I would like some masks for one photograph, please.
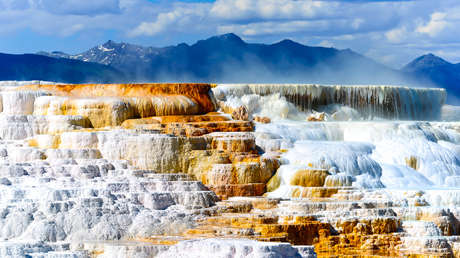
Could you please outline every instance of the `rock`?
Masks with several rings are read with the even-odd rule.
[[[352,186],[353,178],[352,176],[347,175],[343,173],[338,173],[340,174],[328,175],[325,180],[324,186],[331,187],[350,186]]]
[[[220,197],[222,199],[226,199],[230,197],[237,196],[261,196],[265,193],[266,189],[266,185],[263,183],[252,183],[248,184],[233,184],[213,186],[210,186],[210,190],[211,190],[216,193],[216,195]]]
[[[362,118],[358,111],[352,108],[345,106],[341,106],[337,108],[339,109],[331,115],[331,118],[336,121],[351,121],[362,120]]]
[[[0,116],[0,138],[7,140],[20,140],[40,134],[54,134],[66,131],[77,130],[85,128],[90,128],[91,124],[88,118],[80,116],[37,116],[15,115],[6,115],[2,113]]]
[[[412,156],[408,158],[405,158],[406,163],[407,165],[415,170],[417,170],[419,166],[418,163],[417,157]]]
[[[272,192],[276,190],[281,184],[281,179],[278,174],[277,172],[269,181],[267,184],[267,192]]]
[[[400,221],[395,217],[374,217],[376,218],[369,217],[371,218],[355,219],[349,219],[341,220],[336,226],[341,229],[344,234],[357,233],[362,235],[375,234],[387,234],[392,233],[397,231],[400,226]]]
[[[316,122],[321,121],[325,121],[326,118],[326,114],[323,112],[317,112],[312,114],[307,117],[307,121]]]
[[[234,110],[231,115],[233,119],[238,120],[249,121],[249,114],[248,110],[246,106],[240,106],[240,107]]]
[[[235,240],[213,239],[207,239],[205,240],[196,240],[184,241],[176,245],[170,247],[168,251],[162,252],[156,257],[160,258],[173,256],[176,257],[210,257],[221,258],[230,256],[237,257],[271,257],[275,258],[287,257],[316,257],[316,254],[309,248],[298,249],[286,243],[268,243],[246,240]],[[307,256],[302,256],[301,253],[305,255]]]
[[[435,223],[431,222],[419,221],[404,221],[403,223],[402,221],[402,226],[403,230],[407,233],[409,237],[429,237],[442,236],[442,234],[441,230],[437,227]]]
[[[152,105],[155,106],[156,96],[163,99],[162,103],[168,105],[168,101],[178,105],[178,108],[175,108],[176,111],[185,110],[179,106],[186,104],[183,100],[188,99],[198,104],[198,110],[203,113],[207,113],[215,111],[216,107],[216,102],[210,92],[211,85],[207,84],[189,84],[183,83],[161,84],[157,84],[93,84],[67,85],[61,84],[57,85],[49,84],[29,85],[20,87],[19,91],[34,91],[49,92],[58,96],[69,96],[83,98],[112,97],[121,97],[125,99],[132,99],[136,102],[138,100],[139,106],[144,108],[140,110],[142,117],[153,116],[143,112],[150,109]],[[168,113],[172,115],[167,109],[163,109],[158,115],[165,115]],[[179,101],[174,101],[176,96],[183,99]],[[149,97],[155,97],[150,100]]]
[[[460,126],[456,123],[386,121],[305,123],[305,112],[331,101],[352,105],[366,116],[398,117],[417,116],[420,107],[413,104],[442,97],[442,90],[411,89],[401,88],[402,96],[392,87],[330,87],[315,85],[265,86],[232,86],[215,88],[226,112],[237,110],[233,121],[228,115],[214,112],[216,107],[210,84],[120,84],[116,85],[38,85],[12,89],[14,93],[0,94],[3,112],[0,116],[0,257],[64,257],[189,256],[196,253],[201,256],[296,257],[332,256],[362,256],[372,254],[387,256],[427,255],[449,257],[459,253],[460,208],[458,141]],[[327,114],[316,113],[314,121],[329,120]],[[430,102],[430,113],[436,111],[438,104]],[[251,114],[259,115],[250,122]],[[19,108],[13,111],[15,101]]]
[[[271,119],[267,117],[262,117],[256,116],[252,119],[257,122],[266,124],[271,123]]]
[[[20,147],[16,148],[12,148],[8,150],[8,155],[10,160],[17,163],[26,162],[34,160],[41,160],[46,159],[46,156],[44,152],[35,148],[25,147]]]
[[[135,245],[136,244],[121,244],[114,243],[104,246],[104,252],[96,257],[101,258],[118,258],[133,257],[140,258],[157,257],[158,253],[165,252],[168,248],[168,246],[162,245],[152,245],[147,243]]]
[[[17,165],[13,166],[4,166],[0,167],[0,174],[1,176],[10,177],[19,177],[23,176],[28,175],[28,173],[22,166],[18,166]]]
[[[12,184],[10,180],[8,178],[2,177],[4,178],[0,178],[0,184],[8,186]]]
[[[348,106],[354,109],[365,117],[369,116],[382,117],[386,119],[418,120],[434,119],[438,119],[445,99],[446,93],[444,90],[436,89],[401,87],[378,85],[329,85],[307,84],[220,84],[212,90],[217,99],[222,101],[229,98],[240,99],[246,96],[271,96],[277,94],[276,100],[283,98],[287,99],[299,110],[304,110],[309,111],[313,109],[317,110],[324,105],[341,105]]]
[[[324,186],[324,185],[326,178],[329,174],[330,173],[326,170],[298,170],[291,179],[290,184],[295,186],[312,187],[320,187]]]
[[[41,91],[2,91],[1,94],[3,110],[3,114],[8,115],[29,115],[33,114],[34,110],[34,104],[35,100],[41,96],[46,96],[51,94]]]
[[[446,239],[434,237],[434,238],[413,237],[411,238],[403,238],[402,249],[405,250],[409,250],[413,252],[426,253],[434,252],[441,256],[450,257],[452,256],[452,251],[450,245]]]
[[[34,115],[77,115],[87,117],[91,123],[92,127],[98,128],[108,126],[116,126],[121,124],[125,120],[135,116],[135,111],[133,106],[121,99],[113,98],[103,98],[99,99],[91,98],[84,98],[48,96],[36,99],[34,110]]]

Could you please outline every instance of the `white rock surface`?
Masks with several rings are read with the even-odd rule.
[[[87,242],[144,238],[155,235],[180,233],[194,225],[196,219],[205,215],[207,208],[213,206],[217,200],[216,196],[199,182],[190,180],[186,175],[159,175],[150,170],[135,170],[126,161],[101,159],[99,149],[39,149],[27,147],[27,141],[0,141],[0,146],[4,146],[5,153],[0,163],[0,241],[6,241],[4,247],[0,246],[0,257],[10,256],[23,257],[27,255],[34,257],[87,257],[88,253],[78,249],[73,250],[68,246]],[[68,243],[62,248],[55,248],[56,243]],[[32,243],[41,243],[31,247],[27,247]]]
[[[347,92],[355,97],[366,92],[379,92],[377,101],[359,107],[344,97],[333,111],[336,120],[361,120],[383,115],[400,118],[419,118],[428,112],[430,117],[437,117],[445,94],[442,90],[410,89],[384,86],[346,87],[306,85],[288,87],[272,85],[221,85],[213,90],[218,98],[230,106],[247,105],[251,114],[273,118],[270,124],[256,124],[256,133],[216,133],[200,138],[173,137],[153,131],[110,129],[89,130],[100,114],[108,121],[102,125],[118,125],[130,116],[134,105],[146,106],[146,114],[151,111],[168,113],[176,108],[185,113],[197,111],[197,105],[189,99],[175,96],[172,105],[167,97],[152,98],[144,105],[142,99],[129,102],[116,98],[72,100],[77,112],[63,112],[70,98],[51,96],[45,92],[15,92],[0,88],[0,257],[89,257],[91,251],[103,251],[102,257],[184,257],[316,257],[312,247],[294,247],[289,244],[265,243],[248,240],[213,239],[184,241],[171,247],[142,243],[137,241],[157,235],[178,235],[195,225],[197,220],[213,213],[217,197],[203,185],[182,174],[159,175],[154,172],[173,173],[186,172],[188,151],[205,149],[211,138],[220,143],[219,148],[229,147],[225,144],[237,134],[267,152],[280,151],[282,165],[278,171],[281,180],[280,187],[267,196],[284,198],[277,213],[311,215],[340,229],[340,222],[364,219],[391,219],[403,236],[403,248],[413,251],[426,252],[441,250],[448,252],[459,240],[445,235],[451,230],[457,235],[460,200],[460,122],[375,121],[305,122],[314,99],[331,98],[337,92]],[[289,182],[296,171],[309,168],[327,169],[331,175],[326,178],[326,184],[346,186],[334,195],[335,202],[312,202],[307,199],[291,200],[293,189]],[[401,109],[387,115],[383,105],[388,97]],[[216,165],[213,174],[233,168]],[[449,120],[456,117],[456,108],[449,108]],[[15,87],[23,84],[8,82],[0,85]],[[312,100],[295,98],[311,93]],[[425,110],[430,101],[436,102],[432,110]],[[454,225],[453,230],[445,225]]]
[[[316,253],[312,249],[312,247],[299,247],[295,248],[289,244],[285,243],[267,243],[250,240],[236,240],[214,239],[209,239],[205,240],[197,240],[183,241],[176,245],[170,247],[168,251],[160,253],[157,257],[160,258],[174,257],[183,258],[223,258],[230,257],[241,258],[245,257],[250,258],[272,258],[295,257],[316,257]]]

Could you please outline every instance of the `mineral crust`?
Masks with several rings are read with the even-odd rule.
[[[440,122],[445,91],[437,89],[412,89],[404,87],[374,86],[268,85],[148,84],[102,84],[68,85],[48,83],[10,83],[9,87],[3,82],[0,96],[0,257],[317,257],[367,257],[390,256],[427,257],[460,257],[460,122]],[[385,120],[381,118],[406,119],[414,121]],[[425,116],[433,121],[415,121]],[[307,119],[319,115],[321,119]]]

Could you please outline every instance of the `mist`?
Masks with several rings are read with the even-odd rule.
[[[171,82],[212,83],[246,83],[295,84],[314,84],[337,85],[387,85],[432,88],[442,88],[426,78],[417,78],[411,74],[385,67],[368,59],[361,58],[357,60],[352,60],[347,56],[338,56],[328,63],[318,63],[312,66],[296,62],[286,57],[275,64],[261,60],[258,56],[247,54],[240,58],[229,57],[223,62],[219,62],[213,65],[211,69],[204,73],[197,72],[195,68],[187,68],[186,64],[180,69],[175,69],[159,67],[156,71],[152,72],[147,75],[141,71],[137,71],[135,75],[130,80],[137,83],[158,82],[162,83]],[[460,105],[459,98],[452,96],[448,96],[448,103],[452,105]]]

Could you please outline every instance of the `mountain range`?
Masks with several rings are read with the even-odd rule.
[[[305,46],[290,40],[284,40],[274,44],[248,44],[234,34],[226,34],[199,41],[192,45],[183,44],[162,48],[145,47],[123,43],[117,43],[110,41],[77,55],[71,55],[60,52],[47,53],[43,52],[37,53],[51,57],[71,59],[108,65],[122,71],[129,78],[136,81],[190,81],[213,82],[274,82],[306,82],[339,83],[363,83],[369,81],[381,82],[386,81],[390,78],[400,77],[399,73],[373,61],[348,49],[342,50],[331,48]],[[377,79],[375,74],[381,75]]]
[[[33,79],[73,83],[92,82],[140,82],[151,81],[162,82],[169,81],[180,82],[184,81],[205,82],[239,83],[317,83],[340,84],[405,84],[417,86],[437,86],[447,88],[450,102],[460,97],[460,88],[456,86],[460,81],[460,64],[452,64],[431,54],[419,57],[399,70],[389,68],[349,49],[341,50],[331,48],[306,46],[290,40],[283,40],[274,44],[257,44],[247,43],[235,34],[225,34],[198,41],[194,45],[182,44],[160,48],[146,47],[125,43],[107,42],[82,53],[73,55],[61,52],[40,52],[36,54],[18,55],[0,54],[0,80],[26,80]]]
[[[93,82],[98,83],[105,83],[122,80],[127,78],[115,68],[109,66],[91,62],[84,62],[76,60],[61,58],[54,58],[41,55],[32,54],[14,55],[0,53],[0,80],[38,80],[75,83]]]

